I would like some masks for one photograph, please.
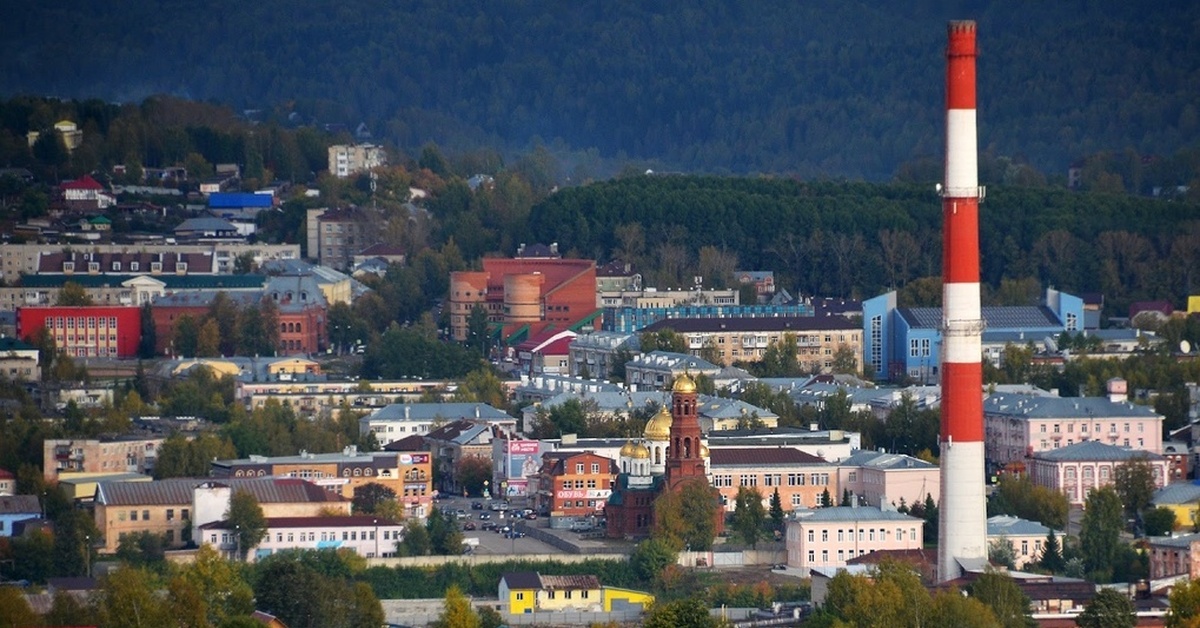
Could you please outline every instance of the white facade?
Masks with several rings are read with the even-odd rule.
[[[387,158],[384,149],[380,146],[369,144],[359,144],[357,145],[331,145],[328,150],[328,166],[330,173],[339,178],[344,178],[356,173],[387,164]]]
[[[789,567],[799,568],[805,573],[814,568],[845,566],[848,560],[880,550],[910,550],[923,548],[923,520],[892,511],[868,506],[851,506],[818,509],[787,524],[786,543]]]
[[[347,549],[365,558],[396,556],[396,543],[403,538],[403,524],[375,517],[358,515],[339,517],[284,517],[267,519],[266,535],[260,543],[247,553],[247,560],[253,561],[283,550]],[[214,522],[201,527],[201,536],[195,537],[200,543],[212,546],[224,555],[238,556],[237,530],[227,522]]]

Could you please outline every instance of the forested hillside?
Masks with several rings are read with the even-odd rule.
[[[630,259],[648,270],[648,285],[690,286],[693,274],[704,276],[709,285],[723,280],[734,267],[775,269],[779,284],[806,294],[868,298],[889,288],[923,284],[919,279],[941,276],[941,203],[931,186],[682,176],[641,176],[574,188],[554,194],[533,208],[529,223],[536,238],[589,257]],[[1103,292],[1110,313],[1121,313],[1136,299],[1166,299],[1173,302],[1200,289],[1200,206],[1193,202],[1167,201],[1097,193],[1078,193],[1060,189],[999,186],[991,187],[981,208],[982,279],[996,302],[1036,302],[1044,285],[1072,292]],[[926,286],[928,304],[940,304],[939,282]]]
[[[376,138],[410,150],[434,141],[449,152],[489,145],[506,151],[527,148],[534,137],[589,160],[637,160],[661,169],[695,172],[763,172],[873,179],[890,179],[901,163],[940,154],[945,24],[952,17],[979,21],[980,148],[1028,162],[1042,171],[1062,175],[1070,162],[1088,154],[1131,149],[1141,154],[1171,154],[1200,138],[1200,36],[1200,4],[1194,2],[978,1],[894,3],[874,1],[660,2],[446,2],[373,0],[262,2],[167,0],[6,2],[0,37],[0,95],[31,94],[138,102],[154,92],[220,102],[302,122],[368,123]],[[1146,186],[1188,181],[1143,181]]]

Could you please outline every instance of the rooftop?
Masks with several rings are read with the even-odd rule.
[[[712,467],[725,466],[754,466],[777,465],[829,465],[827,461],[822,458],[791,448],[731,448],[710,449],[711,463]]]
[[[652,332],[664,329],[671,329],[680,333],[763,332],[813,331],[861,329],[861,325],[857,325],[844,317],[733,317],[711,318],[672,318],[658,321],[644,328],[642,332]]]
[[[148,482],[100,482],[97,486],[96,503],[117,506],[134,506],[188,504],[192,503],[194,490],[198,487],[207,484],[230,487],[234,490],[249,491],[259,503],[341,502],[346,500],[310,482],[295,478],[269,478],[225,478],[218,480],[207,478],[190,478],[159,480]]]
[[[803,524],[809,522],[840,522],[863,521],[904,521],[923,524],[923,520],[900,513],[894,510],[882,510],[878,507],[861,505],[859,506],[844,506],[814,509],[808,514],[801,513],[798,523]]]
[[[1049,535],[1051,529],[1036,521],[1032,521],[1009,515],[997,515],[987,519],[987,536],[1038,536],[1045,537]]]
[[[1049,308],[1044,306],[987,306],[982,308],[981,313],[985,323],[985,328],[994,330],[1028,328],[1062,328],[1063,324]],[[942,307],[910,307],[908,308],[898,308],[897,312],[914,328],[929,329],[939,329],[942,323]]]
[[[1054,450],[1034,453],[1034,458],[1058,462],[1093,461],[1111,461],[1116,462],[1136,459],[1163,460],[1162,456],[1150,452],[1111,445],[1098,441],[1085,441]]]
[[[515,421],[515,419],[503,411],[484,403],[441,402],[433,403],[390,404],[360,419],[367,422],[388,421],[431,421],[436,419],[451,420],[463,418],[485,419],[491,421]]]
[[[1035,396],[997,393],[989,396],[984,402],[983,413],[1021,419],[1112,418],[1163,418],[1153,408],[1128,402],[1115,402],[1106,397],[1079,397]]]

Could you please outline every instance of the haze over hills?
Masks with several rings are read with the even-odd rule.
[[[137,102],[149,94],[166,93],[267,111],[278,118],[369,125],[377,139],[410,150],[432,141],[446,149],[525,148],[536,139],[603,158],[628,158],[688,172],[767,172],[887,180],[903,162],[941,155],[945,25],[950,18],[979,21],[980,149],[1025,160],[1045,172],[1059,173],[1080,156],[1106,150],[1167,154],[1200,142],[1200,3],[1183,1],[1111,3],[1085,2],[979,1],[895,3],[834,1],[796,2],[587,2],[553,6],[532,2],[346,0],[338,3],[299,0],[283,3],[176,0],[63,1],[7,4],[0,31],[0,96],[27,94]]]

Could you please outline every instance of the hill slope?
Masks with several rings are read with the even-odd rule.
[[[533,136],[601,154],[661,161],[664,167],[695,171],[770,172],[880,179],[890,177],[904,160],[940,154],[946,19],[975,18],[980,23],[981,148],[1024,157],[1045,171],[1060,172],[1083,153],[1132,148],[1144,153],[1169,153],[1200,139],[1200,37],[1200,4],[1181,1],[1116,3],[1007,1],[918,2],[900,9],[895,3],[824,1],[583,2],[552,6],[531,2],[345,0],[337,3],[303,0],[280,3],[179,0],[60,1],[8,4],[0,29],[0,94],[29,93],[129,101],[157,92],[300,113],[305,119],[370,124],[377,137],[408,148],[433,140],[447,148],[526,146]]]

